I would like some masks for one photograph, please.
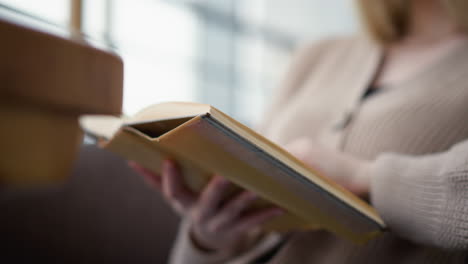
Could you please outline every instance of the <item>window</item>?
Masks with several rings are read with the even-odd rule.
[[[66,0],[4,0],[0,0],[0,4],[5,8],[10,8],[18,12],[24,12],[36,17],[54,24],[65,26],[69,23],[69,17],[70,1]]]
[[[174,0],[82,0],[82,30],[86,36],[116,51],[123,57],[125,64],[124,112],[130,115],[150,104],[166,101],[195,101],[212,104],[250,126],[260,120],[262,111],[268,102],[272,90],[276,88],[286,69],[291,53],[299,42],[314,40],[332,34],[353,32],[358,27],[353,15],[352,1],[346,0],[329,1],[325,0]],[[0,15],[3,8],[15,12],[22,12],[66,29],[69,22],[69,12],[71,0],[0,0]]]
[[[284,67],[265,70],[264,64],[272,62],[278,65],[284,65],[294,45],[294,40],[277,32],[265,33],[260,24],[264,16],[265,1],[233,1],[207,1],[107,0],[86,0],[84,7],[84,29],[85,33],[103,41],[116,48],[125,60],[125,85],[124,108],[125,112],[131,114],[149,104],[170,100],[195,101],[211,104],[241,120],[245,123],[251,124],[258,120],[264,105],[266,93],[279,76],[278,71],[282,71]]]
[[[197,37],[197,17],[187,8],[183,6],[175,6],[164,1],[144,0],[115,0],[110,7],[111,17],[109,35],[109,41],[117,47],[125,62],[124,112],[132,114],[148,105],[164,101],[196,101],[196,63]]]

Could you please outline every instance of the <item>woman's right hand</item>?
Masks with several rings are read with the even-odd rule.
[[[162,193],[164,197],[174,210],[183,216],[189,218],[191,225],[191,236],[193,241],[198,247],[207,251],[219,252],[232,250],[237,246],[239,242],[244,240],[250,232],[255,230],[267,221],[283,213],[281,209],[274,207],[245,212],[256,198],[256,196],[253,192],[244,191],[226,201],[226,197],[230,184],[227,180],[217,175],[213,177],[203,190],[198,194],[194,193],[184,184],[183,177],[176,163],[170,160],[165,160],[160,174],[156,174],[131,161],[130,166],[145,177],[149,183]]]

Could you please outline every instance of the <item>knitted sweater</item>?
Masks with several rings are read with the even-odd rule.
[[[468,253],[468,142],[452,147],[468,137],[468,43],[463,43],[409,79],[391,86],[379,87],[379,91],[363,101],[359,100],[372,81],[382,57],[382,49],[366,39],[358,37],[324,41],[318,44],[305,47],[297,56],[285,81],[278,92],[260,130],[271,139],[280,144],[286,144],[297,138],[308,137],[323,144],[360,158],[371,160],[371,201],[391,230],[363,246],[354,245],[325,231],[301,232],[293,235],[269,263],[313,264],[328,263],[465,263]],[[171,264],[248,263],[277,243],[280,237],[272,234],[245,252],[231,258],[202,252],[193,245],[187,235],[187,222],[181,229],[173,251]]]

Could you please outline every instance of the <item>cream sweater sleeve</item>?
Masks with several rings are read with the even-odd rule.
[[[189,235],[189,222],[185,219],[180,226],[178,235],[170,256],[169,264],[183,264],[187,263],[200,264],[210,264],[223,263],[227,261],[227,257],[222,255],[214,254],[207,253],[197,248],[192,242]]]
[[[280,234],[271,234],[266,236],[250,248],[246,249],[238,254],[232,255],[227,255],[212,253],[208,253],[198,248],[192,241],[189,235],[189,228],[190,226],[188,221],[183,221],[180,228],[176,241],[170,256],[169,264],[245,264],[250,263],[255,259],[263,254],[280,242],[281,238]]]
[[[413,241],[433,246],[450,249],[468,249],[468,139],[454,146],[446,152],[422,156],[407,156],[392,154],[385,154],[377,158],[370,171],[372,176],[371,191],[371,200],[392,231]]]

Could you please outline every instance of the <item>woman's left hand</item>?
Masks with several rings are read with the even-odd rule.
[[[323,146],[307,138],[300,138],[291,142],[285,146],[285,149],[309,166],[317,169],[325,175],[352,192],[360,196],[364,196],[369,193],[370,181],[370,177],[367,171],[370,163],[369,161],[362,160],[346,154]]]

